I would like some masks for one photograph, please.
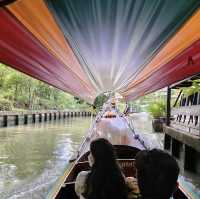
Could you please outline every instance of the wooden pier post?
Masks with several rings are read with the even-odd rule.
[[[49,112],[49,121],[53,120],[52,119],[52,114],[53,113]]]
[[[7,127],[8,122],[7,121],[8,118],[7,115],[4,115],[3,118],[3,127]]]
[[[56,120],[57,114],[56,116],[56,112],[54,112],[54,120]]]
[[[47,113],[44,113],[44,120],[46,123],[47,119]]]
[[[26,113],[24,116],[24,124],[28,124],[28,117]]]
[[[34,114],[32,114],[32,123],[36,123],[36,115]]]
[[[16,126],[19,125],[19,115],[15,115],[15,124]]]
[[[41,124],[42,120],[42,113],[40,113],[39,116],[39,121]]]

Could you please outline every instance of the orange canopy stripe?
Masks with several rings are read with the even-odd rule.
[[[56,58],[64,64],[66,68],[77,76],[82,82],[82,84],[86,86],[91,93],[91,95],[94,94],[94,89],[88,80],[84,72],[67,41],[66,41],[62,32],[57,25],[53,17],[48,9],[45,4],[43,0],[32,1],[23,0],[17,1],[11,4],[7,7],[12,14],[35,36]]]
[[[129,95],[132,91],[131,90],[135,88],[139,84],[143,82],[144,81],[156,71],[162,67],[168,62],[178,55],[179,54],[193,43],[199,39],[200,39],[200,10],[198,10],[186,23],[169,41],[161,50],[152,60],[150,63],[146,65],[143,71],[141,71],[135,80],[131,83],[127,89],[123,94],[125,95]]]
[[[91,96],[91,92],[85,87],[77,76],[72,73],[57,59],[40,43],[40,41],[35,38],[34,35],[29,32],[8,10],[4,8],[0,8],[0,26],[3,27],[0,32],[0,58],[1,62],[6,64],[37,79],[41,80],[47,83],[86,100],[87,101],[92,103],[93,99],[93,96]]]
[[[167,63],[162,67],[156,71],[149,77],[144,81],[136,86],[132,91],[131,96],[130,94],[126,96],[125,96],[127,100],[134,99],[135,99],[146,94],[148,94],[164,87],[175,83],[186,78],[200,73],[200,40],[198,40],[173,59]]]

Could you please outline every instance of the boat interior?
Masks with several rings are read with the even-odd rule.
[[[64,199],[68,198],[71,199],[78,199],[78,198],[75,192],[75,182],[76,178],[79,173],[79,172],[89,170],[90,168],[89,164],[88,159],[89,152],[87,152],[84,154],[76,161],[68,175],[66,176],[65,181],[65,182],[58,193],[57,194],[55,198],[58,199]],[[137,148],[131,146],[121,145],[115,145],[118,161],[125,176],[127,177],[131,177],[131,176],[135,177],[136,173],[135,162],[135,156],[140,150]],[[186,195],[183,190],[179,189],[174,193],[174,199],[190,199]]]

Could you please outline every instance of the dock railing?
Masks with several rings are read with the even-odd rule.
[[[171,113],[171,117],[172,115],[173,119],[171,122],[170,126],[174,128],[178,129],[196,136],[200,137],[200,105],[192,105],[190,106],[185,106],[176,108],[172,108]]]

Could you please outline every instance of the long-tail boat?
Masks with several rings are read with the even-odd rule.
[[[130,126],[127,118],[122,114],[117,113],[116,111],[112,110],[103,114],[99,114],[94,121],[92,126],[87,135],[85,139],[80,146],[77,157],[71,165],[65,172],[56,183],[52,190],[48,193],[47,199],[79,199],[75,192],[75,181],[77,176],[79,172],[89,170],[90,168],[88,160],[90,142],[95,139],[102,137],[108,139],[114,146],[116,151],[119,164],[123,172],[126,177],[135,177],[136,171],[134,162],[135,155],[141,150],[147,149],[144,142],[134,131]],[[179,184],[179,188],[173,195],[174,199],[192,199],[194,198],[191,192],[188,191],[187,187],[180,179]]]
[[[139,97],[183,80],[200,73],[200,0],[101,0],[0,0],[0,62],[80,98],[92,104],[98,95],[105,92],[117,92],[121,94],[125,101],[133,100]],[[120,161],[127,175],[134,175],[134,156],[137,151],[144,148],[142,142],[130,133],[125,135],[123,131],[118,135],[104,131],[103,134],[109,138],[116,147]],[[58,193],[51,197],[61,198],[65,195],[74,198],[73,182],[78,172],[83,169],[88,168],[87,157],[87,152],[80,150],[80,156],[73,164],[72,171],[64,175],[57,189]],[[117,121],[125,126],[125,121],[119,115],[114,118],[102,118],[98,125],[106,125],[111,121]],[[175,194],[174,198],[192,198],[180,187],[179,191]],[[112,126],[112,132],[120,130],[120,124]],[[84,141],[82,145],[88,147],[91,137]],[[131,173],[126,165],[130,165]],[[98,131],[92,135],[99,135]],[[171,117],[168,111],[168,119]]]

